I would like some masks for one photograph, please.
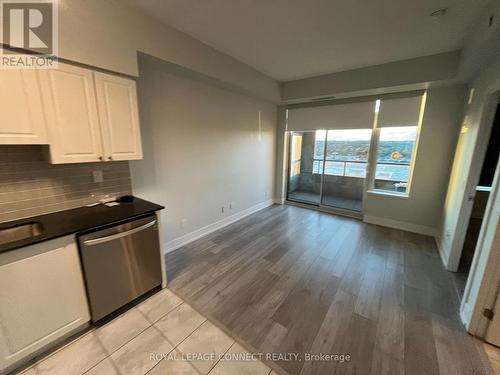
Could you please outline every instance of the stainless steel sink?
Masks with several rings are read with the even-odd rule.
[[[34,222],[3,229],[0,229],[0,245],[21,240],[35,237],[41,235],[43,232],[43,226],[38,222]]]

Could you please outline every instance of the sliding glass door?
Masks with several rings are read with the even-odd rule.
[[[362,203],[366,174],[369,149],[371,137],[371,129],[351,129],[347,130],[329,130],[326,137],[325,166],[323,173],[322,195],[321,204],[327,206],[347,210],[360,212],[362,207]]]
[[[291,132],[290,136],[289,169],[288,189],[287,196],[289,200],[317,205],[321,203],[322,169],[323,157],[326,131],[303,131],[301,132]]]
[[[291,104],[286,111],[286,128],[289,132],[290,138],[288,161],[289,166],[287,200],[330,208],[349,213],[360,213],[363,209],[363,198],[367,191],[374,194],[409,196],[410,192],[420,129],[427,94],[416,94],[411,93],[400,97],[390,97],[369,101],[359,101],[341,100],[312,105],[308,103]]]
[[[291,132],[290,137],[289,172],[288,189],[287,196],[288,200],[351,211],[360,212],[362,207],[362,201],[371,134],[371,129],[350,129],[348,130],[323,130],[296,132]]]

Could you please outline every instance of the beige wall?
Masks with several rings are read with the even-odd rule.
[[[119,196],[131,194],[131,185],[129,167],[129,163],[125,161],[120,162],[64,164],[53,165],[48,163],[45,158],[42,146],[12,146],[2,145],[0,149],[0,222],[79,207],[94,202],[106,195]],[[98,183],[93,182],[92,171],[103,170],[103,182]]]
[[[428,90],[426,104],[417,152],[410,195],[406,198],[368,194],[365,201],[365,215],[380,218],[398,221],[403,226],[431,234],[437,234],[440,227],[442,211],[446,193],[456,143],[459,132],[464,101],[465,87],[460,85],[444,88]]]
[[[65,0],[59,2],[59,55],[63,58],[131,75],[138,75],[136,51],[147,53],[162,59],[185,67],[222,81],[248,93],[270,100],[279,100],[279,86],[277,82],[243,63],[206,45],[183,33],[164,25],[117,0]]]
[[[272,199],[274,186],[276,121],[276,106],[272,103],[261,101],[215,86],[202,78],[176,68],[170,64],[152,63],[147,58],[141,66],[141,77],[138,82],[138,90],[144,153],[144,160],[130,162],[134,194],[167,206],[162,215],[165,226],[163,241],[167,243],[263,202]],[[222,214],[221,207],[233,202],[233,208]],[[187,219],[185,226],[181,227],[181,219]]]

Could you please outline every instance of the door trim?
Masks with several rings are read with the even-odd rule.
[[[487,204],[483,221],[478,239],[472,264],[460,308],[460,314],[462,321],[469,332],[480,337],[484,337],[486,333],[490,321],[482,315],[483,308],[494,308],[496,301],[496,297],[500,283],[500,274],[498,270],[500,266],[500,251],[493,246],[498,245],[500,234],[500,221],[498,213],[500,212],[500,162],[497,166],[491,192]]]
[[[447,270],[456,272],[458,268],[461,256],[467,228],[472,211],[474,201],[467,198],[470,196],[475,196],[475,190],[479,180],[482,167],[484,160],[489,139],[489,135],[492,128],[498,102],[499,98],[499,91],[494,91],[489,94],[482,108],[482,118],[480,122],[471,162],[469,166],[467,181],[463,190],[463,194],[459,213],[453,236],[449,242],[449,250],[448,254],[440,253]]]

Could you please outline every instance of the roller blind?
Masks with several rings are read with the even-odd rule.
[[[419,115],[423,96],[417,96],[415,97],[381,100],[378,118],[378,127],[391,127],[414,126],[418,126]]]
[[[288,130],[298,131],[302,130],[355,129],[371,129],[373,126],[375,106],[375,101],[360,102],[342,104],[328,105],[315,107],[297,108],[289,109],[287,122]]]

